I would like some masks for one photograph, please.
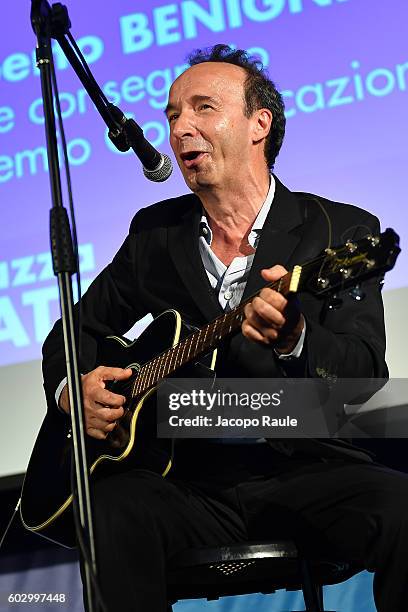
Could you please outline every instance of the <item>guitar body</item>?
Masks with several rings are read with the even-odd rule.
[[[27,529],[69,547],[76,546],[72,510],[71,479],[71,438],[70,421],[65,415],[53,410],[48,410],[37,438],[29,463],[23,486],[20,510],[22,522]],[[86,436],[88,463],[93,478],[100,478],[115,472],[128,470],[138,467],[152,470],[165,476],[171,468],[171,440],[160,440],[156,438],[156,416],[155,387],[131,397],[125,405],[125,414],[107,440],[102,441]],[[115,336],[107,337],[98,355],[98,364],[119,367],[132,367],[135,373],[130,384],[126,381],[113,383],[110,387],[112,391],[129,396],[129,386],[134,385],[140,368],[190,334],[192,330],[175,310],[168,310],[158,316],[134,342]],[[215,367],[216,350],[199,363],[208,375]],[[185,378],[195,373],[193,364],[181,369],[177,374]]]

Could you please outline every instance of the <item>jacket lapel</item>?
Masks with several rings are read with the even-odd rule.
[[[278,264],[288,266],[296,253],[297,248],[301,240],[301,233],[295,231],[304,221],[301,206],[295,196],[274,176],[276,183],[275,196],[263,228],[242,300],[260,290],[265,283],[260,274],[261,269]],[[199,224],[201,216],[202,205],[198,197],[192,194],[186,197],[186,205],[181,215],[174,224],[168,228],[169,251],[178,272],[189,294],[201,312],[205,321],[209,321],[219,316],[223,312],[210,284],[200,256],[198,244],[199,240]]]
[[[178,222],[168,228],[168,241],[169,251],[175,266],[186,288],[188,293],[195,303],[204,317],[204,321],[209,321],[219,316],[223,311],[210,284],[199,253],[199,224],[201,217],[202,205],[198,197],[192,194],[186,197],[187,205]]]
[[[301,206],[295,196],[274,176],[276,182],[275,195],[268,215],[266,219],[256,251],[252,266],[242,299],[242,301],[266,285],[259,272],[264,268],[268,268],[278,264],[289,267],[301,239],[301,233],[294,230],[304,222]]]

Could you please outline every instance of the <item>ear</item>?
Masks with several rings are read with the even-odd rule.
[[[254,145],[255,144],[260,141],[265,139],[268,135],[270,131],[272,124],[273,117],[272,116],[272,112],[268,109],[263,108],[258,110],[253,113],[253,130],[252,132]]]

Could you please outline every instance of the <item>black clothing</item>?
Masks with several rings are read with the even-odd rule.
[[[190,194],[159,203],[139,211],[132,221],[129,234],[112,262],[93,282],[82,299],[82,352],[80,369],[83,374],[98,366],[98,343],[104,336],[124,334],[138,320],[150,312],[154,317],[169,308],[178,310],[186,322],[201,326],[223,313],[209,282],[199,254],[198,239],[202,205],[196,195]],[[378,280],[364,281],[365,299],[357,303],[346,291],[341,309],[330,310],[326,300],[305,292],[299,295],[302,310],[307,322],[307,332],[301,358],[289,361],[278,360],[271,348],[254,343],[238,334],[221,349],[217,361],[217,377],[295,377],[386,378],[388,373],[384,359],[385,339],[382,303]],[[243,300],[263,286],[260,269],[278,264],[284,265],[287,269],[312,259],[329,246],[344,244],[348,238],[357,239],[380,230],[378,221],[373,215],[354,206],[334,203],[312,194],[292,193],[275,176],[276,186],[274,199],[264,225],[244,294]],[[55,410],[55,390],[66,375],[60,320],[46,339],[43,350],[43,370],[48,407]],[[341,440],[312,441],[288,442],[284,448],[280,443],[276,447],[290,454],[298,444],[312,456],[329,456],[343,454],[370,461],[369,456],[353,449]]]
[[[375,595],[379,612],[406,612],[408,601],[408,565],[405,552],[408,542],[408,477],[372,462],[370,455],[341,440],[287,440],[258,445],[225,445],[196,440],[176,445],[175,465],[166,478],[147,470],[134,470],[97,481],[94,488],[97,544],[101,587],[110,610],[165,612],[165,569],[171,556],[189,546],[226,544],[247,538],[292,535],[308,554],[323,552],[353,560],[364,568],[376,570]],[[209,282],[199,255],[198,238],[201,202],[192,194],[155,204],[138,212],[131,223],[130,233],[110,265],[97,278],[83,298],[83,351],[80,367],[84,374],[98,365],[98,343],[105,335],[124,333],[149,311],[154,317],[170,307],[178,310],[187,322],[200,326],[218,316],[222,311]],[[377,279],[364,282],[365,299],[356,303],[346,291],[341,309],[329,310],[327,300],[305,293],[298,296],[308,326],[301,358],[280,362],[271,348],[250,342],[239,333],[221,349],[217,370],[219,377],[332,377],[387,378],[382,300]],[[258,245],[243,299],[262,287],[260,269],[280,264],[289,269],[315,257],[325,249],[379,231],[378,219],[354,206],[335,203],[307,193],[292,193],[276,179],[275,196]],[[59,321],[44,344],[44,378],[49,410],[56,410],[54,394],[66,371]]]
[[[408,565],[406,553],[408,538],[408,476],[375,463],[357,463],[347,458],[334,460],[287,458],[263,445],[256,445],[248,455],[248,448],[220,445],[219,451],[206,456],[202,472],[196,472],[192,481],[190,470],[176,468],[166,479],[148,470],[135,470],[97,482],[95,487],[96,519],[100,584],[109,610],[166,612],[166,564],[171,562],[171,557],[186,548],[201,546],[217,546],[250,540],[292,538],[308,557],[328,557],[353,561],[358,568],[375,571],[374,596],[378,612],[406,612],[408,599]],[[206,480],[207,473],[232,472],[240,454],[241,465],[247,463],[248,479],[230,485]],[[188,466],[187,456],[180,466]]]

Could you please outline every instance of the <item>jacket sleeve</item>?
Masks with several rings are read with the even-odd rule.
[[[338,302],[333,309],[330,305],[330,297],[321,300],[308,293],[300,294],[301,308],[306,320],[306,333],[302,353],[299,358],[280,362],[280,366],[285,376],[294,377],[323,378],[329,381],[341,378],[384,379],[388,378],[388,370],[385,361],[385,336],[384,315],[381,291],[381,278],[377,276],[361,282],[360,287],[363,298],[357,301],[350,293],[350,289],[345,289],[337,294]],[[368,233],[379,234],[379,220],[368,212],[353,235],[353,239],[358,240]]]
[[[148,311],[140,300],[141,293],[138,280],[139,245],[136,215],[131,225],[130,231],[124,242],[112,261],[95,279],[81,299],[81,334],[79,368],[81,373],[87,373],[99,365],[97,361],[98,343],[109,334],[121,335],[130,329],[136,321],[143,317]],[[56,409],[55,394],[57,388],[66,375],[66,367],[61,318],[55,324],[45,341],[43,347],[43,377],[48,409]],[[78,317],[78,304],[74,309],[74,317]]]

